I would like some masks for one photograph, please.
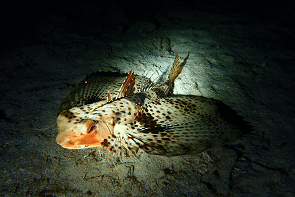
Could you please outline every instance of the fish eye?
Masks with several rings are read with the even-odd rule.
[[[87,130],[87,134],[90,134],[95,130],[96,126],[95,124],[92,124],[88,126]]]

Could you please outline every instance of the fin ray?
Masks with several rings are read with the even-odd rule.
[[[174,81],[181,72],[186,63],[188,58],[189,58],[189,53],[187,56],[181,64],[180,65],[179,57],[178,53],[175,57],[175,59],[171,70],[169,74],[168,83],[173,83]]]
[[[130,71],[120,88],[120,89],[116,98],[117,99],[131,95],[134,93],[135,89],[134,84],[135,86],[135,80],[134,73]]]
[[[87,104],[92,103],[103,100],[107,100],[108,91],[110,93],[110,97],[115,97],[115,96],[127,74],[123,74],[116,72],[97,72],[89,75],[83,80],[64,98],[60,104],[59,110],[57,111],[57,115],[61,113],[62,111],[70,109],[74,107],[79,107]]]

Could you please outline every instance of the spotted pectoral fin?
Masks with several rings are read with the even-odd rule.
[[[93,103],[99,101],[108,99],[110,101],[116,96],[121,85],[123,80],[126,78],[127,74],[123,74],[116,72],[96,72],[88,76],[83,80],[69,93],[67,97],[63,99],[58,110],[57,115],[59,115],[63,110],[67,110],[75,107],[79,107],[84,105]]]
[[[250,130],[250,127],[248,123],[232,109],[221,102],[212,99],[196,96],[185,96],[179,95],[161,99],[143,106],[140,111],[132,127],[133,129],[129,130],[128,137],[135,142],[138,146],[149,154],[153,154],[171,156],[189,154],[198,154],[211,148],[217,148],[226,143],[227,142],[234,141],[244,133]]]

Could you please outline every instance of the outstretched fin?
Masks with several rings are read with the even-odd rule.
[[[116,98],[117,99],[128,96],[133,94],[135,90],[135,78],[134,73],[130,71],[128,75],[124,81],[121,87],[120,88],[120,89]]]
[[[174,61],[173,65],[168,78],[168,83],[173,83],[176,78],[181,72],[186,63],[188,58],[189,58],[189,53],[187,56],[181,64],[180,63],[179,59],[179,55],[177,54]]]
[[[74,107],[78,107],[100,101],[108,99],[111,101],[117,95],[118,91],[127,75],[128,74],[123,74],[116,72],[95,72],[88,76],[83,80],[63,99],[57,112],[57,117],[62,111],[70,109]],[[108,92],[110,93],[108,96]]]
[[[148,96],[150,100],[152,100],[165,97],[165,96],[170,95],[173,93],[174,85],[174,81],[181,72],[186,63],[188,58],[189,58],[189,53],[187,56],[181,64],[180,65],[179,59],[179,55],[177,54],[175,58],[174,62],[169,74],[168,79],[168,80],[157,83],[154,87],[151,88],[151,90],[146,92],[149,96]]]
[[[154,102],[151,102],[142,106],[135,121],[128,131],[127,136],[142,149],[149,154],[172,156],[190,154],[198,154],[211,148],[217,148],[224,144],[235,140],[245,133],[251,131],[251,126],[240,116],[232,109],[221,102],[216,100],[197,96],[179,95],[170,97],[162,98]]]

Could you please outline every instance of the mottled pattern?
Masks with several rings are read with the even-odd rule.
[[[114,161],[117,158],[121,158],[122,153],[130,153],[135,156],[139,148],[150,154],[171,156],[187,154],[198,154],[210,148],[216,148],[227,142],[234,141],[244,133],[250,130],[249,124],[233,110],[221,102],[213,99],[198,96],[178,95],[172,95],[175,79],[181,72],[189,56],[188,55],[180,65],[178,54],[174,62],[171,70],[166,80],[160,81],[155,84],[145,77],[135,76],[130,72],[128,76],[117,73],[95,73],[89,76],[78,85],[61,104],[57,121],[59,132],[56,140],[63,148],[76,149],[97,147],[101,150],[105,150],[108,157]]]
[[[196,96],[177,95],[171,97],[163,98],[145,105],[141,108],[135,123],[130,127],[134,129],[128,130],[128,136],[136,141],[140,141],[139,147],[143,149],[150,154],[157,154],[169,156],[187,154],[198,154],[210,148],[216,148],[229,141],[233,141],[249,130],[250,126],[233,110],[221,102],[212,99]]]

